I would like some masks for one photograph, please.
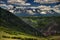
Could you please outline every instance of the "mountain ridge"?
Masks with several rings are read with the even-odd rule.
[[[7,28],[11,30],[15,30],[20,32],[24,32],[24,33],[36,36],[41,36],[43,34],[32,27],[28,24],[27,24],[19,18],[11,13],[7,11],[0,8],[0,14],[1,18],[0,19],[0,23],[1,25],[0,26],[5,26],[3,27]]]

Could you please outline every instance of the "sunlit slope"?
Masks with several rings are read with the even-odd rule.
[[[19,18],[13,14],[7,11],[0,8],[0,25],[1,23],[0,27],[4,26],[2,27],[5,28],[9,31],[13,31],[17,32],[16,31],[22,34],[25,34],[23,33],[36,36],[41,36],[42,35],[41,32],[40,32],[28,24],[23,21]],[[10,33],[12,32],[8,32]]]

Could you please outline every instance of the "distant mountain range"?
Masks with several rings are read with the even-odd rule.
[[[57,13],[53,11],[52,12],[54,12],[54,14],[45,14],[43,15],[43,14],[36,13],[34,15],[31,15],[27,13],[17,13],[15,15],[17,15],[17,16],[60,16],[60,14]],[[34,0],[31,1],[31,0],[27,0],[26,3],[30,3],[31,4],[31,6],[40,6],[40,5],[51,6],[51,7],[54,7],[55,5],[59,5],[60,4],[60,2],[55,2],[55,3],[48,3],[48,4],[46,3],[46,4],[40,4],[40,3],[34,2]],[[8,0],[0,0],[0,1],[3,1],[5,3],[9,5],[8,3]],[[12,6],[18,7],[14,5],[18,5],[18,4],[14,4],[14,3],[12,4]],[[11,0],[13,2],[14,0],[13,1]],[[16,0],[15,0],[16,1]],[[21,1],[22,2],[22,1]],[[11,4],[10,5],[11,5]],[[19,5],[20,6],[20,5]],[[9,7],[8,8],[9,8]]]

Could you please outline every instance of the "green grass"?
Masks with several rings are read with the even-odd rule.
[[[19,31],[13,29],[10,29],[7,27],[0,26],[0,40],[15,40],[16,39],[16,40],[18,40],[18,38],[20,38],[24,40],[25,39],[29,40],[29,39],[37,39],[37,40],[56,40],[60,38],[60,36],[37,37],[37,36],[33,36],[25,33],[23,32],[19,32]],[[38,28],[40,27],[40,28],[44,28],[45,25],[47,25],[49,22],[54,21],[57,22],[58,24],[60,24],[60,17],[42,17],[42,18],[41,17],[22,17],[23,20],[25,20],[27,22],[27,21],[29,22],[32,23],[33,27]],[[7,38],[3,38],[2,36],[6,36]],[[27,20],[26,19],[27,19]],[[38,24],[37,23],[38,23]],[[36,25],[37,25],[37,26]],[[17,27],[17,26],[16,26]],[[16,28],[15,28],[16,29]],[[14,38],[15,38],[15,39]]]
[[[19,34],[15,31],[15,33],[12,31],[7,30],[6,28],[0,27],[0,40],[6,40],[7,39],[7,40],[20,39],[20,38],[24,40],[24,39],[36,39],[39,40],[39,39],[45,39],[45,38],[36,37],[37,36],[27,35],[26,33],[24,36],[23,34]],[[9,31],[9,32],[6,31]],[[11,33],[8,33],[11,32]],[[13,33],[13,34],[12,33]],[[15,34],[16,33],[16,34]]]
[[[50,17],[19,17],[23,19],[21,20],[27,21],[25,22],[31,25],[36,28],[44,28],[45,27],[50,23],[54,21],[55,22],[58,24],[60,24],[60,16],[54,16]]]
[[[32,40],[32,39],[35,40],[33,39],[38,40],[59,40],[60,38],[60,36],[51,36],[46,38],[42,37],[38,37],[26,35],[13,35],[6,33],[2,31],[0,32],[1,36],[0,34],[0,40],[19,40],[17,39],[21,40],[19,39],[23,40],[21,39],[26,40],[26,39],[29,40],[31,39]],[[5,36],[5,37],[4,38],[4,36]]]
[[[24,39],[28,39],[29,40],[29,39],[37,39],[37,40],[59,40],[60,39],[60,36],[52,36],[52,35],[47,37],[36,37],[36,36],[33,36],[25,33],[27,33],[19,32],[15,30],[10,30],[8,28],[5,28],[3,26],[0,26],[0,40],[6,40],[7,39],[7,40],[15,40],[16,39],[17,40],[18,38],[20,38],[24,40]],[[33,24],[34,22],[35,26],[37,25],[37,26],[39,26],[37,27],[38,28],[38,27],[42,27],[43,28],[44,25],[47,25],[49,22],[51,22],[52,19],[53,21],[57,22],[58,24],[60,24],[60,17],[43,17],[43,18],[40,17],[35,17],[33,18],[33,17],[32,18],[31,17],[23,17],[22,19],[24,19],[24,20],[29,22],[30,19],[30,23],[32,23]],[[37,22],[41,22],[42,23],[42,25],[37,24]],[[3,38],[2,36],[6,36],[10,38]],[[28,20],[25,19],[28,19]],[[42,19],[43,19],[43,20]],[[35,23],[36,23],[36,24]],[[42,25],[43,25],[43,26]],[[15,38],[15,39],[14,38]]]
[[[60,17],[21,17],[20,18],[9,12],[0,8],[0,10],[1,12],[0,12],[1,15],[0,16],[2,17],[0,18],[0,23],[1,25],[0,25],[0,40],[20,40],[21,37],[21,40],[51,40],[53,39],[56,40],[60,38],[60,36],[53,36],[52,35],[47,37],[43,37],[43,36],[42,37],[40,35],[41,35],[40,32],[38,31],[35,28],[39,29],[40,28],[42,29],[45,28],[49,23],[53,21],[56,22],[59,25],[60,24]],[[24,20],[23,22],[22,20]],[[26,23],[24,21],[26,21]],[[21,19],[23,19],[21,20]],[[27,24],[27,23],[29,23]],[[30,24],[28,25],[28,24]],[[31,26],[32,25],[32,26]]]

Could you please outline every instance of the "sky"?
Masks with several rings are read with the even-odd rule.
[[[27,2],[33,2],[35,0],[27,0]],[[8,0],[0,0],[1,1],[5,1],[6,2]]]
[[[27,0],[27,2],[31,3],[35,1],[33,0]]]
[[[29,3],[33,5],[41,5],[39,3],[35,3],[34,0],[27,0],[26,4],[27,3]],[[3,1],[7,2],[6,1],[8,0],[2,0]],[[55,4],[52,4],[53,7]],[[58,4],[59,4],[59,3],[58,2]],[[1,1],[1,0],[0,0],[0,1]]]

